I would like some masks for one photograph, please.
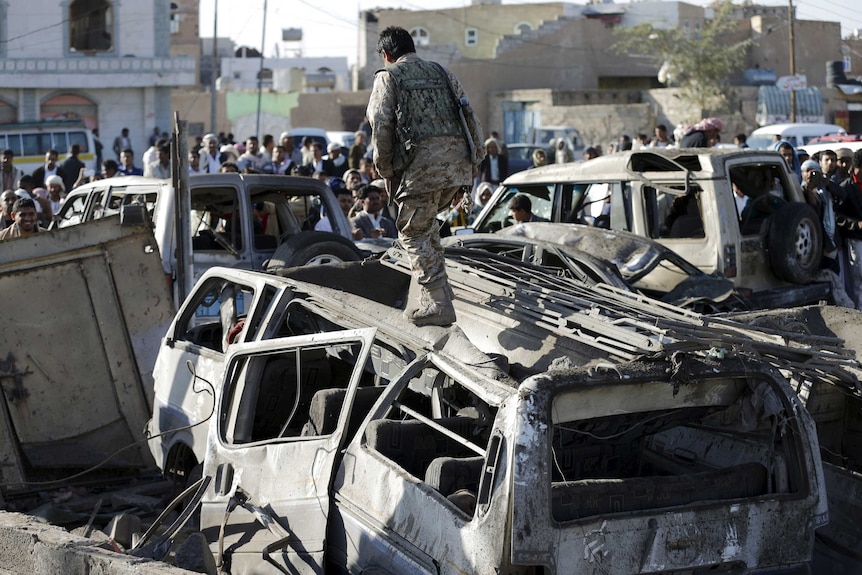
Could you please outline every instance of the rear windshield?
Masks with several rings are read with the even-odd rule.
[[[551,515],[556,522],[566,522],[593,516],[765,496],[769,494],[797,492],[800,484],[795,463],[795,448],[773,432],[772,413],[751,417],[750,407],[763,393],[772,407],[782,404],[769,382],[739,378],[699,384],[678,394],[664,383],[641,384],[635,394],[618,389],[602,388],[560,394],[553,400],[549,430],[551,446]]]

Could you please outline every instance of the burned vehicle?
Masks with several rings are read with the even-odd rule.
[[[165,273],[172,280],[178,305],[199,276],[209,267],[222,266],[259,270],[331,262],[354,261],[387,247],[371,241],[354,243],[350,223],[341,210],[331,189],[319,181],[303,177],[225,173],[189,176],[187,196],[181,201],[170,181],[132,176],[99,180],[72,190],[56,217],[52,229],[60,229],[117,214],[133,214],[141,220],[152,222]],[[315,231],[314,226],[322,214],[328,219],[330,231]],[[178,232],[178,211],[186,213],[182,221],[188,237]],[[147,216],[140,215],[142,206]]]
[[[424,573],[589,573],[730,572],[759,568],[791,569],[810,560],[815,528],[828,520],[821,466],[811,419],[779,372],[755,355],[716,349],[718,334],[689,341],[666,325],[661,335],[652,319],[621,324],[615,314],[629,312],[640,296],[600,285],[602,306],[587,284],[567,295],[554,288],[576,283],[537,266],[500,280],[503,266],[521,264],[493,254],[469,253],[447,262],[455,289],[460,328],[415,328],[400,316],[410,279],[396,250],[378,261],[286,270],[278,276],[216,268],[206,273],[179,313],[164,347],[219,348],[221,369],[183,369],[172,390],[157,388],[153,431],[169,431],[167,413],[199,408],[197,429],[209,428],[202,473],[212,479],[201,506],[201,526],[219,563],[231,573],[327,572]],[[219,321],[186,329],[199,305],[219,306]],[[231,303],[230,293],[253,293],[242,310]],[[674,320],[691,326],[695,314],[680,309]],[[170,433],[155,456],[166,459]]]
[[[441,242],[451,250],[457,248],[481,249],[545,267],[553,268],[576,279],[592,284],[601,283],[621,289],[626,289],[674,305],[693,309],[705,313],[751,309],[752,304],[735,292],[732,282],[719,274],[706,274],[675,252],[650,239],[626,232],[572,224],[526,223],[507,227],[494,234],[473,234],[450,236]]]
[[[580,163],[547,166],[515,174],[506,179],[471,226],[478,233],[493,233],[514,223],[507,207],[514,195],[525,194],[532,200],[532,213],[551,222],[579,224],[626,231],[658,241],[708,274],[717,272],[732,281],[737,290],[759,308],[796,306],[829,298],[830,285],[818,279],[823,242],[818,216],[805,202],[798,182],[779,153],[747,150],[686,149],[650,149],[611,154]]]

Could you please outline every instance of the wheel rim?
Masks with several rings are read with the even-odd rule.
[[[798,225],[796,239],[796,255],[799,262],[806,267],[811,264],[815,256],[814,250],[813,233],[811,222],[804,220]]]
[[[331,254],[321,254],[309,260],[305,265],[323,265],[333,263],[342,263],[345,261],[338,256]]]

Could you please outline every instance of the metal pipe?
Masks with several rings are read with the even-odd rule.
[[[211,69],[211,80],[210,85],[211,93],[210,130],[212,134],[217,134],[217,94],[216,89],[218,65],[218,41],[217,30],[218,16],[218,0],[214,0],[214,17],[213,40],[213,47]]]
[[[262,88],[262,73],[264,66],[265,35],[267,11],[267,0],[264,0],[263,13],[263,25],[261,45],[261,58],[258,76],[258,94],[257,113],[255,135],[260,138],[260,120],[261,110]]]

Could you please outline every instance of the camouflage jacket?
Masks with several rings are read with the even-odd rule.
[[[402,175],[402,183],[436,187],[464,185],[470,184],[476,167],[484,157],[482,128],[469,106],[465,111],[466,123],[476,145],[476,151],[470,159],[466,142],[462,134],[454,135],[431,136],[417,140],[414,158]],[[381,177],[388,178],[395,175],[393,163],[399,143],[395,133],[398,125],[396,114],[397,100],[395,81],[387,71],[381,71],[376,74],[367,112],[372,126],[372,144],[374,148],[374,162]],[[448,75],[456,98],[466,98],[463,88],[457,78],[447,70]],[[398,59],[397,64],[421,61],[416,54],[408,54]]]

